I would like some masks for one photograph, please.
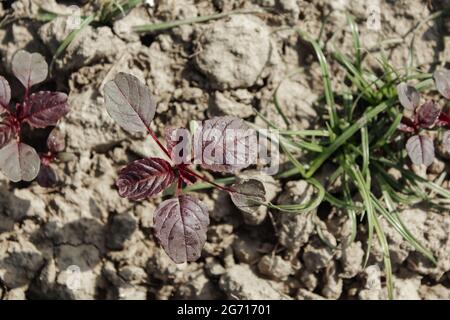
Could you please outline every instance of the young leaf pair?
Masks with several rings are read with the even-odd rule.
[[[428,166],[432,164],[435,156],[433,140],[428,136],[420,133],[423,130],[427,130],[436,127],[450,127],[450,119],[449,115],[442,111],[440,106],[436,102],[432,100],[420,105],[420,94],[415,88],[404,83],[397,85],[397,92],[401,105],[411,113],[411,117],[403,116],[398,129],[404,132],[413,134],[407,141],[406,146],[407,152],[412,162],[417,165],[423,165]],[[442,96],[450,100],[450,71],[446,70],[437,70],[434,74],[434,78],[437,89]],[[444,140],[450,135],[449,131],[444,133]]]
[[[154,214],[154,228],[155,234],[163,248],[175,263],[182,263],[188,261],[194,261],[199,258],[206,239],[206,233],[209,222],[209,215],[206,206],[197,199],[189,195],[182,194],[181,189],[182,185],[194,183],[198,179],[203,180],[224,191],[233,192],[233,190],[218,185],[192,170],[189,166],[188,156],[190,156],[191,150],[180,155],[175,151],[182,141],[176,133],[178,129],[169,129],[166,133],[166,147],[161,143],[149,127],[155,115],[156,105],[148,88],[135,77],[124,73],[118,73],[114,80],[107,82],[104,88],[105,102],[108,113],[122,128],[131,133],[146,132],[151,136],[173,164],[161,158],[153,157],[141,159],[134,161],[120,171],[116,184],[118,188],[120,196],[135,200],[141,200],[157,194],[176,182],[177,187],[176,196],[161,203]],[[234,117],[217,117],[203,122],[197,133],[197,139],[190,145],[199,147],[202,153],[201,164],[206,169],[222,172],[233,172],[248,166],[249,162],[244,160],[249,158],[249,154],[253,153],[257,143],[250,144],[252,132],[242,120]],[[213,154],[222,154],[220,163],[214,161]],[[230,145],[240,145],[240,148],[229,150]],[[227,129],[237,133],[230,136],[226,134]],[[215,151],[212,153],[204,153],[206,149]]]
[[[56,125],[59,119],[68,113],[69,107],[67,100],[67,95],[61,92],[40,91],[36,93],[30,94],[31,86],[43,82],[48,76],[48,67],[44,57],[37,53],[29,53],[21,49],[14,56],[12,62],[12,70],[15,76],[26,89],[21,102],[11,105],[11,89],[8,82],[4,77],[0,76],[0,168],[4,175],[14,182],[22,181],[30,181],[38,177],[38,182],[44,186],[49,186],[56,176],[54,172],[49,165],[56,157],[57,153],[64,149],[64,140],[60,132],[54,129],[49,136],[47,141],[48,153],[39,155],[33,147],[22,141],[21,133],[24,124],[28,124],[31,128],[44,128]]]

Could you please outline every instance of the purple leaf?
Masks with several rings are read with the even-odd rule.
[[[17,133],[15,127],[13,123],[13,118],[6,116],[0,120],[0,148],[2,148],[11,141],[11,140],[16,134]]]
[[[63,151],[65,148],[65,137],[61,131],[56,127],[50,132],[50,133],[47,139],[47,146],[49,150],[53,153],[57,153]]]
[[[19,79],[26,89],[28,89],[35,84],[39,83],[43,81],[47,78],[48,72],[48,66],[43,56],[38,53],[29,53],[23,50],[19,50],[14,56],[12,62],[12,68],[13,72],[17,79]]]
[[[113,80],[106,83],[104,88],[106,108],[110,116],[124,129],[132,133],[139,132],[146,132],[155,115],[156,105],[152,97],[148,88],[135,77],[129,74],[119,73]]]
[[[0,113],[4,112],[4,111],[8,110],[8,106],[11,98],[11,90],[8,82],[4,77],[0,76]]]
[[[434,159],[434,147],[432,139],[426,136],[414,135],[407,140],[406,147],[407,151],[410,158],[413,164],[420,165],[422,164],[428,167],[430,165],[431,165]]]
[[[436,87],[440,94],[445,97],[445,98],[450,100],[450,71],[445,69],[440,69],[442,70],[437,70],[434,72],[434,76]]]
[[[206,233],[209,222],[209,218],[208,211],[205,205],[198,200],[188,195],[181,195],[179,196],[162,202],[156,210],[154,218],[154,223],[155,235],[166,252],[175,263],[183,263],[189,261],[195,261],[200,257],[202,249],[206,241]]]
[[[36,179],[37,183],[42,187],[47,188],[53,187],[58,181],[58,177],[56,171],[50,166],[41,164],[40,170],[38,175]]]
[[[230,116],[217,117],[204,121],[202,125],[197,130],[194,136],[195,153],[195,160],[200,162],[205,169],[221,172],[234,172],[245,168],[255,163],[258,148],[256,132],[252,129],[241,119]]]
[[[441,112],[441,110],[437,104],[433,101],[428,101],[419,108],[417,113],[418,121],[419,125],[423,128],[429,128],[433,126],[436,122],[438,119]]]
[[[147,158],[134,161],[120,171],[116,184],[119,190],[119,195],[133,200],[141,200],[160,192],[169,186],[175,179],[174,173],[170,163],[163,159],[157,158]]]
[[[261,206],[261,204],[266,202],[266,190],[263,183],[256,179],[239,179],[237,184],[233,184],[232,188],[235,192],[230,193],[231,199],[235,206],[242,211],[252,214]]]
[[[31,95],[29,101],[23,104],[21,109],[20,118],[24,121],[28,122],[32,127],[39,128],[44,128],[48,126],[53,126],[57,124],[58,120],[69,112],[69,106],[67,102],[67,94],[60,92],[41,91]]]
[[[413,111],[419,106],[420,100],[420,96],[418,92],[414,87],[410,86],[405,83],[400,83],[397,87],[397,91],[399,99],[399,100],[403,107],[409,110]]]
[[[0,167],[2,171],[11,181],[16,182],[23,180],[26,181],[30,181],[37,177],[40,167],[40,159],[35,149],[28,145],[23,143],[18,143],[17,141],[13,141],[0,150]]]

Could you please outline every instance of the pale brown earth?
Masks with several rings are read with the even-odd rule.
[[[353,15],[359,23],[363,48],[373,48],[382,38],[399,38],[432,13],[426,1],[381,1],[382,30],[378,32],[367,29],[367,1],[239,0],[224,1],[156,0],[154,7],[144,6],[134,10],[111,26],[87,26],[56,62],[54,76],[46,82],[50,88],[70,93],[71,112],[59,125],[66,134],[67,151],[76,157],[57,166],[61,182],[57,188],[44,189],[36,184],[12,184],[0,175],[0,299],[7,299],[300,299],[386,299],[382,255],[377,242],[366,269],[362,265],[367,242],[363,224],[355,243],[344,246],[351,229],[346,215],[333,208],[316,219],[314,214],[289,215],[261,208],[254,217],[241,214],[224,192],[207,190],[197,194],[210,208],[211,223],[202,257],[195,263],[175,265],[156,243],[152,232],[153,214],[162,196],[140,202],[129,201],[118,196],[114,183],[119,169],[131,160],[161,153],[148,137],[131,135],[119,128],[108,115],[103,104],[102,86],[119,71],[133,73],[148,85],[158,102],[156,118],[151,126],[160,136],[166,126],[188,126],[190,120],[199,120],[216,115],[234,115],[263,126],[262,120],[255,118],[253,107],[268,115],[270,119],[282,126],[284,122],[275,111],[272,101],[273,90],[282,82],[279,93],[281,107],[297,129],[314,128],[320,114],[316,100],[322,93],[320,70],[312,50],[295,32],[296,27],[317,37],[324,17],[331,13],[325,25],[323,37],[329,50],[336,46],[345,51],[351,51],[351,35],[346,25],[345,10]],[[438,266],[432,266],[383,221],[391,247],[397,299],[450,299],[450,217],[447,212],[437,212],[418,207],[406,209],[400,214],[412,231],[438,258]],[[0,17],[12,10],[20,18],[0,29],[0,73],[11,80],[10,63],[13,55],[19,48],[46,55],[48,63],[67,33],[65,16],[45,24],[32,18],[40,5],[61,12],[66,10],[65,1],[0,1]],[[437,63],[450,63],[450,22],[439,28],[433,20],[417,29],[414,45],[414,62],[426,71]],[[188,25],[141,37],[130,32],[130,25],[172,20],[215,13],[235,9],[260,10],[259,14],[242,14],[200,24]],[[282,203],[298,203],[307,199],[311,193],[305,181],[289,181],[273,185],[273,197]],[[411,40],[410,35],[387,51],[390,62],[399,69],[405,65]],[[343,72],[331,61],[333,86],[340,88]],[[437,174],[448,169],[448,155],[442,154],[433,167]],[[70,285],[73,265],[80,269],[80,285],[76,287]],[[317,227],[336,248],[331,249],[317,236]],[[448,5],[449,1],[434,1],[437,8]],[[84,5],[86,15],[94,9],[91,5]],[[289,78],[295,70],[303,71]],[[80,5],[87,1],[71,1]]]

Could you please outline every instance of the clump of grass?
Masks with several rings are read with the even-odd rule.
[[[371,250],[374,237],[377,237],[383,252],[387,290],[390,300],[394,297],[391,262],[388,243],[380,221],[383,219],[419,252],[436,265],[437,262],[431,251],[422,243],[416,239],[401,220],[398,211],[404,206],[410,206],[423,202],[433,207],[439,207],[450,199],[450,192],[440,186],[445,174],[436,182],[426,180],[409,170],[407,156],[403,148],[398,148],[396,142],[403,139],[401,133],[396,130],[402,118],[395,86],[404,81],[416,80],[416,90],[422,91],[432,86],[431,74],[421,72],[415,69],[396,70],[382,54],[378,61],[381,75],[364,67],[364,59],[360,44],[358,27],[349,15],[348,20],[353,39],[354,53],[352,57],[334,48],[331,55],[346,72],[346,83],[350,83],[349,88],[342,92],[333,91],[328,64],[321,44],[299,30],[299,35],[312,46],[320,65],[324,87],[324,95],[327,112],[326,127],[329,134],[321,136],[320,140],[305,141],[311,148],[298,146],[298,151],[303,153],[303,159],[312,159],[309,164],[304,164],[287,148],[285,142],[280,141],[280,145],[292,164],[293,168],[277,175],[281,179],[294,179],[299,176],[313,183],[318,191],[315,201],[297,208],[290,208],[293,212],[300,213],[311,209],[311,205],[318,205],[323,200],[338,208],[342,208],[350,217],[353,232],[349,241],[355,241],[358,223],[365,221],[368,235],[365,260],[366,266]],[[342,185],[342,191],[336,194],[330,194],[313,178],[325,163],[332,163],[337,169],[330,175],[329,184],[340,178]],[[390,167],[397,169],[402,175],[401,180],[395,180],[389,172]],[[276,109],[284,120],[280,106],[275,102]],[[260,116],[269,126],[276,127],[262,115]],[[357,204],[353,201],[358,194],[362,204]],[[290,141],[295,134],[285,135],[286,141]],[[335,101],[342,101],[342,108],[338,108]],[[306,136],[300,130],[297,136]],[[427,191],[433,193],[435,197],[430,197]],[[316,151],[310,146],[317,146]]]
[[[364,67],[364,54],[360,45],[358,28],[352,17],[348,16],[348,22],[352,33],[354,52],[353,58],[335,48],[330,54],[346,72],[346,81],[351,85],[342,92],[334,91],[331,82],[328,63],[321,44],[299,29],[298,34],[312,46],[319,62],[322,75],[326,113],[324,129],[314,130],[283,130],[268,120],[266,116],[255,110],[256,114],[271,128],[279,130],[281,136],[278,142],[283,152],[292,164],[292,168],[279,173],[276,178],[284,181],[296,179],[301,176],[316,188],[315,198],[307,203],[297,205],[267,204],[272,208],[288,214],[299,214],[311,211],[325,201],[347,213],[352,224],[352,232],[346,244],[353,242],[357,235],[359,223],[367,223],[367,240],[364,266],[368,261],[375,237],[378,239],[383,255],[387,292],[390,299],[394,299],[394,290],[389,245],[381,223],[383,219],[410,244],[433,263],[437,263],[433,253],[410,232],[399,216],[399,210],[406,206],[424,203],[433,208],[442,208],[450,199],[450,192],[441,186],[446,174],[444,173],[435,181],[430,181],[417,175],[408,168],[408,156],[403,148],[398,148],[397,142],[404,146],[404,138],[397,128],[402,118],[402,111],[397,97],[396,86],[403,81],[417,81],[415,88],[420,92],[433,87],[432,75],[412,68],[398,70],[392,66],[382,53],[378,61],[381,74]],[[341,192],[331,194],[318,181],[315,176],[325,163],[332,163],[336,169],[329,176],[328,183],[331,184],[339,179],[342,184]],[[289,126],[289,120],[283,113],[275,90],[273,98],[275,110],[279,113],[285,124]],[[402,176],[400,180],[395,180],[389,172],[391,168],[398,170]],[[216,179],[216,183],[229,184],[234,182],[234,177]],[[189,187],[190,191],[208,188],[207,184],[196,184]],[[355,202],[354,198],[361,198],[361,203]],[[304,159],[311,159],[306,164]],[[339,108],[336,101],[341,102]]]

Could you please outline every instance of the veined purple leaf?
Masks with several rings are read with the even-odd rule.
[[[155,235],[166,252],[175,263],[183,263],[189,261],[195,261],[200,257],[202,249],[206,241],[206,233],[209,222],[209,218],[208,211],[205,205],[198,200],[188,195],[181,195],[179,196],[162,202],[156,210],[154,218],[154,223]]]
[[[414,110],[419,106],[420,102],[420,96],[418,92],[414,87],[410,86],[405,83],[400,83],[397,87],[397,91],[399,99],[399,100],[403,107],[407,109],[412,111]]]
[[[8,110],[8,106],[11,98],[11,90],[8,82],[4,77],[0,76],[0,113],[4,112],[4,111]]]
[[[245,168],[252,164],[254,164],[258,150],[256,131],[252,129],[241,119],[230,116],[217,117],[204,121],[197,131],[194,136],[195,156],[195,160],[200,162],[205,169],[221,172],[234,172]]]
[[[12,122],[13,120],[10,116],[6,116],[0,120],[0,148],[2,148],[11,141],[14,136],[15,136],[17,132],[16,133],[15,127]]]
[[[65,137],[61,131],[56,127],[55,127],[50,133],[47,139],[47,146],[49,150],[50,151],[54,153],[62,152],[65,148]]]
[[[119,190],[119,195],[133,200],[142,200],[162,191],[170,185],[175,179],[174,173],[170,163],[163,159],[157,158],[147,158],[134,161],[120,171],[116,184]]]
[[[426,136],[418,135],[414,135],[407,140],[406,146],[407,152],[413,164],[419,165],[423,164],[423,165],[427,166],[431,165],[434,159],[434,147],[432,139]]]
[[[434,72],[434,76],[436,87],[440,94],[445,97],[445,98],[450,100],[450,71],[445,69],[439,69],[441,70],[437,70]]]
[[[20,117],[23,120],[29,123],[32,127],[39,128],[43,128],[56,125],[59,119],[68,113],[70,109],[67,100],[67,94],[60,92],[41,91],[31,95],[29,100],[25,103],[22,106]]]
[[[30,53],[23,50],[19,50],[14,56],[12,62],[12,68],[13,72],[17,79],[23,84],[25,88],[29,89],[30,87],[43,81],[47,78],[48,72],[48,66],[43,56],[38,53]]]
[[[36,179],[37,183],[42,187],[47,188],[53,187],[58,181],[58,177],[56,172],[51,166],[42,164],[41,165],[38,175]]]
[[[119,73],[113,80],[106,83],[104,88],[106,108],[110,116],[124,129],[132,133],[147,131],[155,115],[156,105],[152,97],[148,88],[135,77],[129,74]]]
[[[435,124],[438,119],[441,112],[441,110],[437,104],[433,101],[428,101],[419,108],[417,114],[419,125],[423,128],[429,128],[431,127]]]
[[[230,193],[231,198],[236,207],[242,211],[249,213],[254,213],[261,205],[261,204],[266,202],[266,190],[263,183],[256,179],[238,179],[239,182],[233,185],[231,188],[237,192]]]
[[[0,167],[2,171],[11,181],[16,182],[23,180],[26,181],[31,181],[38,175],[40,168],[40,160],[39,156],[33,147],[23,143],[18,143],[17,141],[13,141],[0,150]]]

